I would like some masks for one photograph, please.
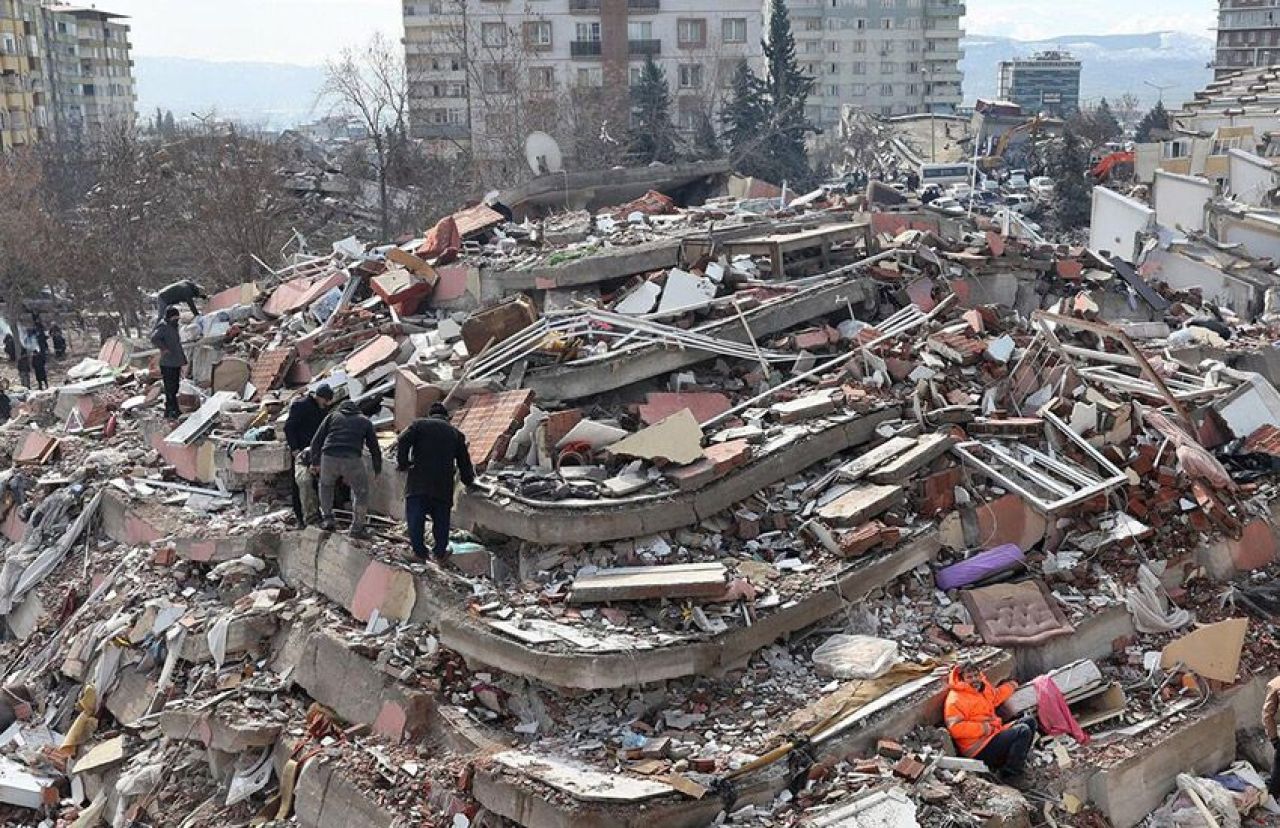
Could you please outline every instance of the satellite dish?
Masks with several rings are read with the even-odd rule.
[[[563,168],[562,153],[555,139],[543,131],[535,131],[528,136],[525,143],[526,158],[532,171],[537,175],[560,172]]]

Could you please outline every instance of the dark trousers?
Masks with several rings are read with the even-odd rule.
[[[178,404],[178,392],[180,383],[181,367],[174,367],[160,366],[165,402],[165,417],[177,418],[181,415]]]
[[[424,559],[428,556],[428,551],[425,545],[425,521],[430,517],[434,546],[434,555],[438,558],[444,558],[448,553],[448,547],[452,506],[451,502],[429,498],[424,495],[410,495],[405,497],[405,513],[411,547],[415,556]]]
[[[1271,774],[1268,784],[1268,792],[1274,797],[1280,800],[1280,750],[1275,750],[1274,755]]]
[[[1021,719],[996,735],[975,757],[984,762],[993,770],[1002,770],[1009,774],[1016,775],[1023,773],[1026,759],[1035,736],[1035,726]]]

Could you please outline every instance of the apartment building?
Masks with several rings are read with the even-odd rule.
[[[47,87],[40,41],[42,18],[40,4],[26,0],[0,0],[0,152],[31,144],[48,137]]]
[[[1027,113],[1046,113],[1057,116],[1066,116],[1079,109],[1081,62],[1068,53],[1057,51],[1045,51],[1029,57],[1000,62],[998,69],[998,99],[1016,103]]]
[[[951,114],[962,101],[961,40],[964,34],[960,22],[966,9],[962,0],[787,0],[801,68],[815,79],[814,93],[809,100],[808,118],[823,128],[839,125],[844,105],[886,116],[931,112]]]
[[[762,55],[762,0],[406,0],[404,7],[406,66],[409,78],[413,132],[446,156],[470,147],[481,157],[506,157],[531,129],[543,129],[572,144],[574,130],[594,119],[573,117],[592,105],[609,116],[594,118],[595,128],[609,129],[616,139],[624,138],[630,85],[638,81],[644,62],[649,55],[664,69],[673,96],[673,118],[678,129],[691,134],[704,118],[716,119],[738,62],[746,58],[758,71]]]
[[[62,138],[95,141],[110,135],[113,130],[132,127],[136,119],[136,94],[132,68],[134,63],[130,55],[129,26],[123,22],[125,16],[94,8],[59,5],[45,6],[46,17],[44,31],[46,73],[49,80],[49,102],[54,131]]]
[[[122,16],[92,8],[42,4],[33,0],[0,0],[0,151],[55,138],[97,140],[111,129],[134,124],[136,99],[128,41],[129,27],[120,21]]]
[[[1271,66],[1280,63],[1280,0],[1219,0],[1219,6],[1215,64],[1215,78],[1220,79],[1234,72],[1250,68]]]

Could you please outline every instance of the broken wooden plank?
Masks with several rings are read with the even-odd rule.
[[[612,601],[633,601],[660,598],[707,598],[724,594],[728,570],[720,563],[699,563],[662,566],[651,566],[605,569],[593,574],[575,578],[568,599],[570,603],[590,603]]]
[[[230,392],[217,392],[204,403],[199,409],[165,437],[165,442],[172,444],[190,444],[200,437],[207,431],[211,429],[223,406],[232,400],[236,399],[236,395]]]
[[[957,441],[949,434],[939,433],[922,436],[914,446],[872,472],[870,478],[874,483],[889,484],[904,480],[948,451]]]
[[[915,446],[918,441],[914,437],[892,437],[884,443],[843,465],[837,469],[836,474],[842,480],[850,482],[856,482],[883,464],[889,462]]]
[[[903,501],[905,493],[902,487],[892,486],[868,485],[851,490],[818,510],[818,517],[837,526],[857,525],[877,516]]]

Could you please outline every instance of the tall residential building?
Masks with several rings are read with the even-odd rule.
[[[838,125],[844,105],[856,106],[874,114],[887,116],[927,112],[950,113],[962,102],[961,20],[967,8],[961,0],[787,0],[801,67],[816,80],[809,102],[808,118],[822,128]]]
[[[673,118],[678,129],[690,136],[706,118],[715,121],[737,64],[744,59],[760,69],[762,27],[761,0],[404,0],[405,46],[413,132],[444,155],[470,147],[480,157],[507,158],[518,150],[527,134],[536,129],[552,133],[570,150],[578,130],[606,131],[613,140],[622,140],[627,127],[628,87],[638,81],[647,55],[664,69],[673,97]]]
[[[0,151],[31,144],[46,138],[48,133],[47,80],[42,57],[41,34],[42,17],[40,4],[31,0],[0,0]]]
[[[1219,5],[1215,68],[1215,77],[1219,79],[1230,73],[1244,69],[1280,64],[1280,0],[1220,0]]]
[[[54,129],[60,138],[94,141],[110,135],[113,130],[132,128],[136,119],[136,95],[132,69],[134,62],[130,55],[129,26],[122,22],[126,16],[93,8],[49,4],[45,9],[45,62],[50,83],[50,99]]]
[[[1079,109],[1081,62],[1066,52],[1044,51],[1027,58],[1017,58],[999,63],[998,94],[999,99],[1016,103],[1027,113],[1047,113],[1057,116],[1067,115]]]
[[[35,0],[0,0],[0,151],[53,138],[97,140],[114,128],[129,127],[134,124],[136,99],[128,41],[129,27],[119,21],[122,16],[95,9],[42,3]]]

